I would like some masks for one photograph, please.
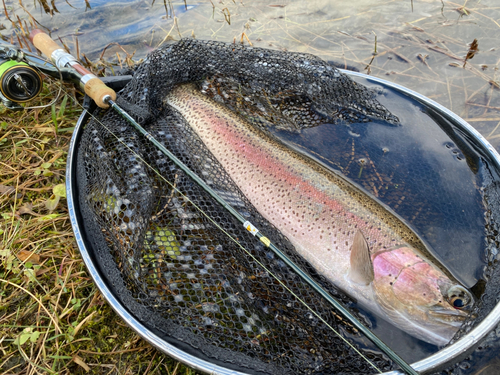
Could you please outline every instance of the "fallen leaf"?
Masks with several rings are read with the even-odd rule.
[[[0,184],[0,194],[4,195],[9,195],[15,192],[17,190],[13,187]],[[18,199],[20,199],[22,196],[21,192],[20,194],[19,192],[16,197]]]
[[[51,211],[55,210],[59,202],[60,198],[60,196],[53,194],[50,198],[45,201],[45,205],[48,210]]]
[[[89,366],[84,362],[82,358],[77,355],[74,355],[72,359],[75,363],[82,367],[86,372],[89,372],[91,370]]]
[[[40,269],[36,271],[35,276],[38,277],[48,272],[50,272],[53,270],[50,268],[42,268],[44,269]]]
[[[479,51],[478,48],[478,43],[477,39],[474,39],[472,43],[469,45],[469,49],[465,58],[463,67],[465,67],[466,62],[474,57],[477,52]]]
[[[31,203],[24,203],[26,204],[22,205],[16,213],[18,215],[28,214],[30,215],[37,216],[41,216],[33,211],[32,210],[33,207]]]
[[[0,193],[3,194],[12,194],[10,193],[15,192],[15,188],[11,186],[7,186],[0,184]]]
[[[66,197],[66,188],[64,182],[63,184],[59,184],[53,187],[53,194],[60,197]]]
[[[58,214],[54,213],[55,214],[50,214],[43,216],[38,219],[38,221],[44,221],[53,220],[61,216],[62,215]]]
[[[17,255],[17,256],[21,261],[26,262],[24,261],[29,261],[34,264],[40,264],[40,256],[37,254],[27,250],[21,250]]]
[[[25,269],[23,273],[24,273],[25,278],[23,279],[27,282],[36,282],[36,273],[33,269],[29,268],[31,269]]]

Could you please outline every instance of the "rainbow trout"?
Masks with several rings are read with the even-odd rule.
[[[357,188],[351,183],[306,157],[286,147],[261,131],[233,112],[199,92],[193,84],[176,86],[163,101],[181,114],[256,209],[283,234],[288,238],[298,252],[323,275],[370,311],[417,338],[436,345],[446,345],[461,325],[474,301],[470,292],[444,272],[430,257],[423,242],[400,218],[387,207]]]

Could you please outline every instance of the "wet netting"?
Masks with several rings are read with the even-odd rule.
[[[366,340],[325,301],[239,223],[208,194],[115,112],[95,110],[93,119],[87,124],[78,147],[77,166],[77,185],[83,228],[104,279],[123,304],[143,325],[166,341],[200,358],[223,367],[253,374],[306,374],[373,373],[373,368],[293,295],[291,291],[321,316],[329,325],[342,334],[381,370],[385,371],[398,368],[384,356],[362,346]],[[269,125],[298,130],[326,122],[357,123],[376,119],[392,126],[398,126],[398,119],[374,99],[374,94],[322,60],[307,54],[295,54],[214,42],[184,40],[154,51],[135,72],[132,80],[119,94],[117,102],[155,137],[240,213],[262,230],[272,242],[336,298],[349,307],[354,303],[329,283],[298,255],[289,241],[257,212],[180,114],[163,102],[174,85],[193,81],[202,92],[225,105],[265,132]],[[356,318],[367,321],[360,313]]]

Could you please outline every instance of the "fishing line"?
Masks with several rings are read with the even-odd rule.
[[[357,353],[369,364],[380,373],[383,372],[377,367],[344,337],[339,333],[323,318],[304,301],[280,280],[278,276],[277,276],[268,269],[248,250],[237,240],[233,237],[194,202],[158,171],[153,167],[123,141],[110,129],[103,124],[100,120],[95,117],[92,113],[88,112],[91,117],[128,149],[149,168],[171,187],[191,204],[217,228],[239,247],[267,272],[270,275],[277,280],[280,285],[285,289],[309,310],[313,314],[320,320],[340,338]]]
[[[181,161],[132,118],[128,113],[123,110],[108,96],[104,95],[100,99],[111,106],[137,130],[143,135],[190,177],[219,203],[251,233],[259,239],[265,246],[269,248],[284,262],[310,286],[318,293],[332,306],[337,310],[345,317],[360,331],[405,371],[409,374],[417,374],[409,364],[401,358],[389,347],[367,328],[363,325],[346,309],[322,287],[298,266],[251,223],[247,220],[214,191],[208,184],[192,171]]]
[[[292,290],[282,282],[278,276],[268,269],[248,250],[237,240],[214,220],[200,207],[181,191],[177,187],[150,164],[140,155],[129,146],[117,135],[92,113],[87,111],[90,117],[100,125],[117,140],[124,146],[136,157],[141,161],[152,171],[170,186],[175,191],[184,198],[215,226],[257,263],[261,266],[263,270],[273,277],[284,288],[322,322],[343,341],[371,366],[379,373],[383,372],[364,355],[359,350],[337,331],[318,313],[312,308]],[[78,101],[73,100],[73,102],[82,109],[87,110]],[[61,84],[62,91],[67,95],[69,94],[63,89]]]
[[[83,76],[79,82],[85,86],[85,90],[101,108],[107,108],[109,105],[158,148],[163,153],[227,210],[267,247],[271,250],[317,292],[348,319],[351,323],[406,372],[413,375],[417,374],[413,368],[403,360],[368,329],[363,325],[347,310],[308,275],[293,262],[266,237],[223,199],[199,177],[141,126],[129,115],[118,106],[113,100],[116,96],[115,92],[104,84],[100,79],[84,68],[70,55],[65,52],[47,35],[40,31],[36,31],[31,38],[38,38],[38,42],[33,44],[39,44],[46,54],[50,55],[52,59],[56,60],[56,65],[60,63],[64,66],[69,66]],[[216,226],[262,266],[247,250],[218,225]],[[100,121],[90,114],[96,121],[114,136],[126,147],[130,149],[127,145],[114,134]],[[156,173],[177,191],[179,190],[151,166],[146,163],[150,169]],[[350,344],[349,344],[357,353],[379,372],[380,370]],[[303,301],[299,299],[307,309],[311,311],[326,324],[326,322]],[[190,200],[189,200],[205,217],[210,218]],[[332,327],[327,324],[329,328],[345,341]],[[284,285],[277,277],[266,270],[281,284]],[[145,162],[141,157],[131,150],[133,154]],[[285,287],[297,298],[295,294]],[[77,101],[77,105],[83,107]]]
[[[135,156],[140,160],[150,169],[182,196],[190,203],[204,216],[211,222],[232,241],[237,245],[281,285],[313,314],[343,341],[357,353],[363,359],[379,373],[383,372],[345,338],[339,333],[319,314],[289,288],[274,274],[270,271],[253,255],[239,242],[234,238],[217,223],[187,196],[183,194],[180,190],[158,171],[148,163],[113,132],[91,112],[87,111],[90,117],[103,127],[107,131],[112,135]],[[406,372],[410,374],[418,375],[407,363],[402,360],[397,361],[386,351],[393,352],[387,346],[387,351],[382,348],[378,347],[384,352]],[[265,244],[268,240],[259,231],[256,236]],[[85,110],[85,108],[78,101],[73,100],[76,105]],[[145,136],[150,142],[153,138],[157,142],[150,134],[146,132],[149,136]],[[62,91],[68,95],[68,93],[61,86]],[[225,208],[229,207],[233,210],[226,202]],[[129,115],[124,112],[124,114],[132,119]],[[368,334],[364,333],[369,339],[370,337]],[[404,367],[405,364],[411,371]],[[350,321],[356,326],[355,322]],[[366,330],[368,328],[361,326]],[[282,252],[275,247],[280,253]],[[359,331],[363,331],[362,327]],[[306,275],[308,279],[310,277]],[[303,271],[300,270],[304,275]]]

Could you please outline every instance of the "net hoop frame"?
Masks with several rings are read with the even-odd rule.
[[[96,286],[113,309],[127,325],[146,341],[171,357],[197,370],[214,375],[246,375],[248,374],[223,367],[201,359],[182,350],[166,342],[150,331],[125,308],[108,287],[89,253],[85,238],[86,234],[82,232],[82,219],[79,211],[76,184],[76,163],[78,146],[84,127],[90,116],[88,111],[84,110],[78,120],[69,146],[66,171],[66,187],[68,210],[75,239],[83,260]],[[430,356],[411,364],[414,369],[423,375],[439,371],[461,360],[471,353],[487,335],[491,331],[500,323],[500,302],[493,309],[479,325],[455,342]],[[500,155],[486,139],[475,129],[463,119],[448,109],[434,101],[416,92],[398,84],[362,73],[338,69],[352,78],[358,77],[362,78],[373,84],[380,84],[393,89],[399,93],[410,97],[425,106],[434,110],[476,141],[491,158],[495,168],[500,172]],[[399,371],[384,372],[383,375],[398,375],[403,373]]]

